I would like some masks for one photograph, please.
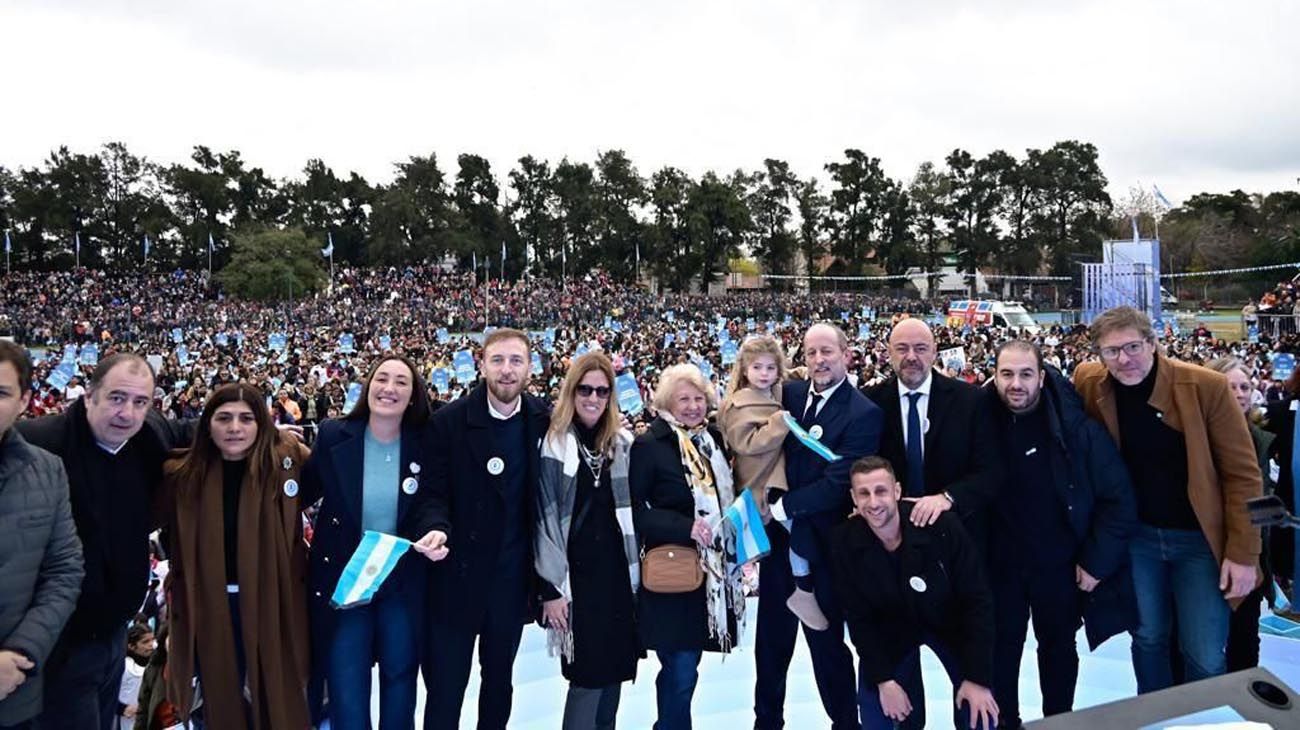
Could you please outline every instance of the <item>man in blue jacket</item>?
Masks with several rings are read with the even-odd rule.
[[[800,623],[785,603],[795,586],[789,558],[790,537],[780,523],[793,518],[797,529],[811,528],[812,554],[802,555],[810,564],[815,596],[829,623],[827,631],[804,630],[812,659],[814,675],[825,710],[836,730],[859,727],[852,657],[844,641],[844,619],[834,592],[828,545],[831,529],[843,522],[850,510],[849,471],[854,460],[878,451],[883,418],[880,410],[847,381],[848,340],[842,330],[831,323],[818,323],[809,328],[802,342],[808,380],[790,382],[782,389],[783,406],[807,431],[842,458],[830,463],[799,442],[794,436],[786,437],[785,452],[788,493],[771,489],[768,498],[774,519],[766,526],[773,550],[762,562],[755,648],[756,666],[755,729],[774,730],[783,727],[787,675]]]
[[[1007,480],[994,506],[990,567],[997,612],[994,690],[1003,728],[1021,725],[1017,689],[1021,656],[1031,615],[1036,639],[1043,715],[1071,712],[1078,673],[1075,633],[1084,619],[1092,647],[1136,624],[1136,609],[1127,558],[1128,541],[1136,525],[1136,503],[1127,468],[1105,428],[1087,416],[1078,393],[1056,369],[1045,369],[1039,348],[1026,341],[1011,340],[996,351],[996,426],[1001,432]]]

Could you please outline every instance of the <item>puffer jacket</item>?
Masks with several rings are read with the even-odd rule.
[[[22,685],[0,703],[0,726],[17,725],[38,715],[42,707],[42,669],[75,606],[84,573],[81,548],[71,510],[67,477],[60,459],[27,443],[15,429],[10,428],[0,442],[0,649],[14,651],[27,656],[36,665]]]

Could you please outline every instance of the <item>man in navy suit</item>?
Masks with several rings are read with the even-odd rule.
[[[431,566],[429,638],[422,667],[428,693],[423,727],[427,730],[454,730],[460,726],[460,714],[476,642],[481,670],[478,730],[505,730],[512,707],[512,671],[524,624],[532,619],[539,583],[533,567],[533,538],[540,441],[550,421],[547,404],[523,391],[529,380],[530,350],[526,334],[514,329],[497,329],[485,339],[480,369],[484,382],[466,396],[438,410],[431,420],[434,444],[430,478],[449,553],[446,560]]]
[[[756,645],[755,730],[783,728],[787,675],[800,623],[785,604],[794,587],[788,552],[790,537],[780,523],[789,519],[812,529],[813,554],[801,556],[809,560],[815,595],[830,625],[826,631],[804,630],[821,699],[834,729],[858,728],[855,675],[851,655],[845,643],[843,614],[834,595],[831,566],[827,559],[830,531],[850,514],[849,473],[854,460],[877,452],[883,421],[881,411],[847,382],[848,341],[843,331],[829,322],[812,325],[803,339],[803,352],[809,380],[788,382],[783,389],[784,409],[799,419],[801,425],[842,459],[829,463],[792,436],[785,441],[785,455],[788,492],[770,492],[769,505],[774,519],[766,526],[773,550],[761,563]]]

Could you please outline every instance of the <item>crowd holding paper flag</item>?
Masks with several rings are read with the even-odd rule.
[[[411,546],[411,541],[388,534],[368,530],[363,533],[362,540],[344,568],[331,599],[331,605],[336,608],[348,608],[369,603],[401,558]]]

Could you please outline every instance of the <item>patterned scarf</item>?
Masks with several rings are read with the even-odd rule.
[[[688,429],[666,412],[660,414],[673,429],[677,437],[685,476],[693,495],[695,507],[694,517],[708,520],[714,535],[712,543],[700,551],[701,566],[705,575],[708,623],[710,636],[717,639],[721,652],[728,653],[736,641],[729,631],[728,610],[732,611],[739,626],[743,620],[745,606],[739,571],[735,562],[734,542],[730,542],[721,524],[723,512],[735,498],[732,474],[722,449],[715,443],[705,424]]]

